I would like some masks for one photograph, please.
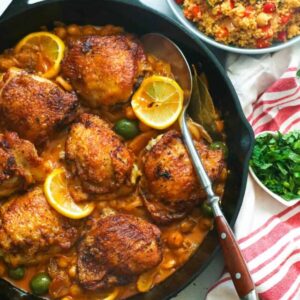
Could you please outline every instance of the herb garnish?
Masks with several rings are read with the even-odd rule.
[[[250,164],[257,177],[261,180],[263,184],[273,192],[279,195],[286,200],[292,200],[300,197],[300,131],[295,131],[284,135],[279,132],[275,134],[267,133],[257,137]]]

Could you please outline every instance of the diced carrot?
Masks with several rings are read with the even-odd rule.
[[[222,29],[221,27],[217,33],[216,32],[216,36],[219,40],[220,39],[227,37],[229,34],[229,32],[227,28],[226,27],[222,27]]]
[[[131,119],[129,120],[133,120],[137,119],[137,118],[131,106],[127,106],[125,109],[125,114],[126,118]]]
[[[280,24],[283,25],[287,24],[290,20],[292,16],[290,13],[289,14],[283,15],[280,17]]]
[[[192,15],[189,9],[185,9],[183,10],[184,16],[188,19],[192,19]]]
[[[220,120],[219,120],[215,122],[216,126],[216,130],[220,133],[223,131],[224,127],[224,122]]]
[[[244,13],[244,17],[246,17],[250,16],[253,10],[253,7],[251,6],[247,6]]]
[[[264,39],[272,38],[274,34],[272,29],[271,25],[265,25],[267,26],[260,27],[264,33],[266,33],[266,35],[264,37]]]
[[[192,8],[192,13],[194,18],[199,18],[201,16],[201,12],[200,7],[201,6],[197,5]]]

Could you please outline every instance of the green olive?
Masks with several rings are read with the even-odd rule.
[[[43,295],[47,293],[51,282],[51,280],[47,273],[40,273],[36,275],[31,279],[30,284],[31,291],[36,295]]]
[[[127,140],[133,138],[139,134],[139,130],[138,123],[134,120],[125,119],[121,119],[117,121],[114,127],[114,131],[125,139]]]
[[[25,268],[23,267],[18,267],[16,268],[9,268],[8,271],[8,276],[13,279],[18,280],[22,279],[24,277],[25,273]]]
[[[215,142],[211,144],[210,145],[210,149],[217,150],[222,150],[224,154],[225,157],[229,156],[228,155],[228,149],[225,143],[220,141],[216,141],[218,142]]]
[[[211,206],[209,204],[208,205],[206,201],[204,201],[201,206],[201,210],[203,215],[206,217],[213,217],[213,212]]]

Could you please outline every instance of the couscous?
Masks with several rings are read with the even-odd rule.
[[[284,42],[300,34],[300,0],[224,0],[175,0],[183,9],[185,17],[196,24],[200,31],[212,37],[217,41],[226,44],[234,45],[245,48],[265,48],[270,46],[276,42]]]

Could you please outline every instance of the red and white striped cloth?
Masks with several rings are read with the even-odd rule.
[[[261,300],[300,300],[300,202],[288,208],[274,199],[260,188],[254,181],[251,176],[249,176],[244,200],[234,231],[256,286],[258,294]],[[230,56],[227,67],[228,73],[236,89],[245,113],[256,134],[265,131],[278,131],[286,132],[296,129],[300,129],[300,80],[296,78],[296,73],[300,66],[300,43],[291,48],[275,54],[257,58]],[[234,300],[238,298],[229,275],[226,271],[221,278],[208,292],[207,300]]]

